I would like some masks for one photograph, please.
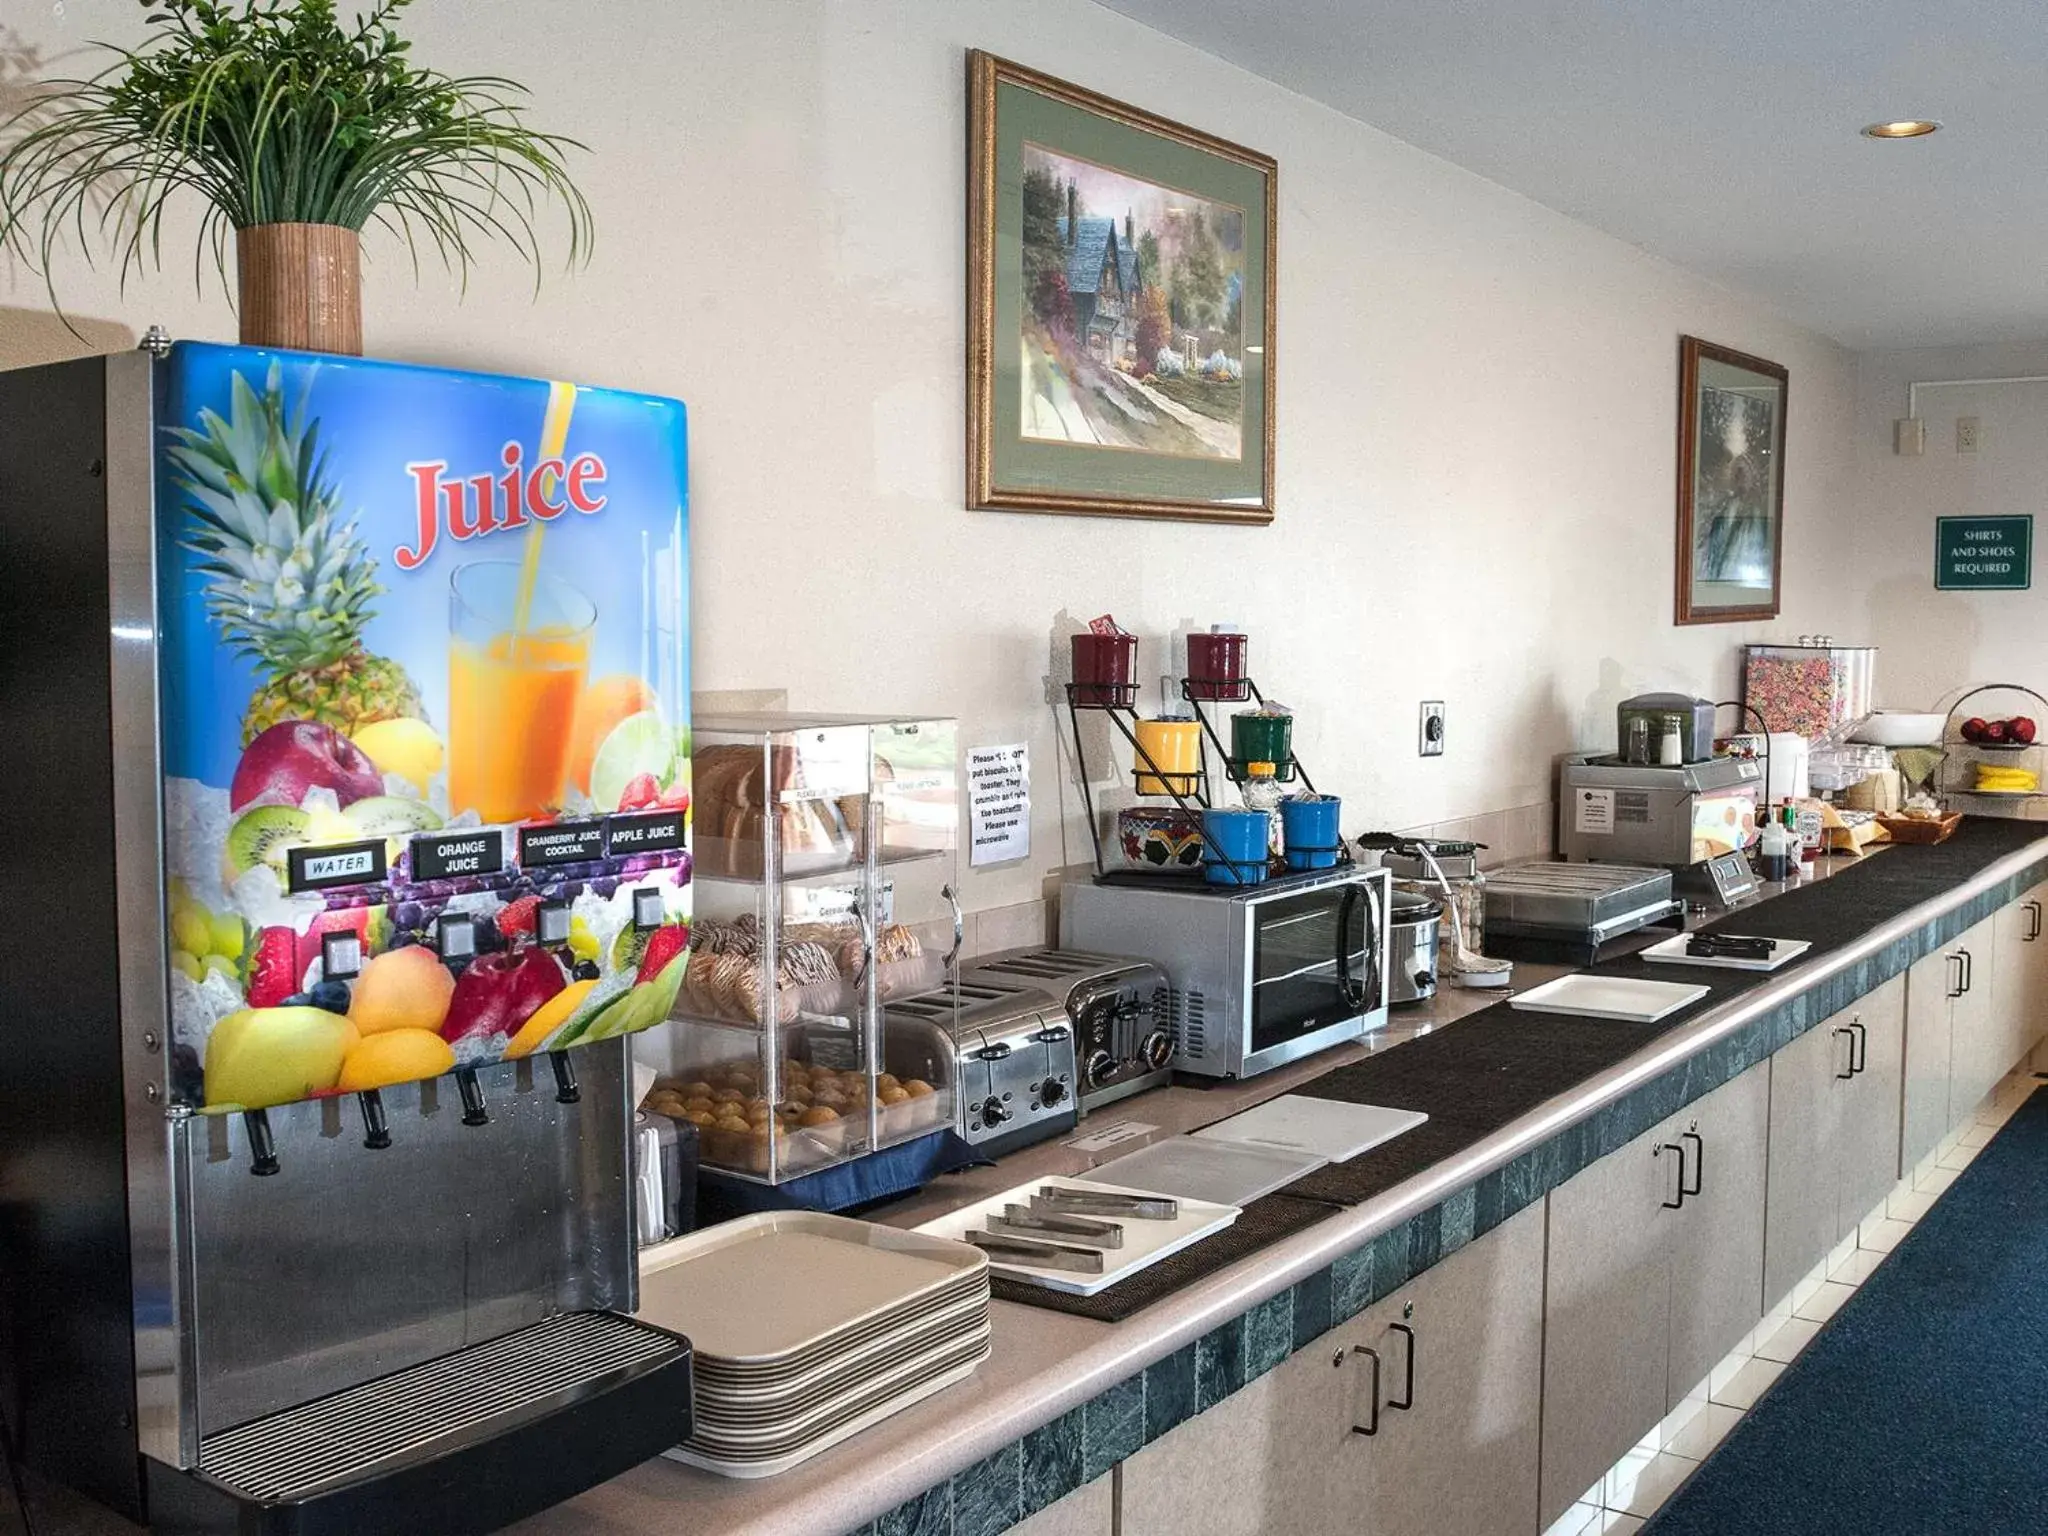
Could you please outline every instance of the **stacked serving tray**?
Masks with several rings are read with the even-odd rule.
[[[685,1462],[737,1478],[769,1476],[787,1469],[973,1372],[989,1354],[989,1270],[986,1255],[962,1243],[813,1212],[771,1212],[735,1220],[651,1250],[643,1256],[640,1316],[688,1335],[695,1349],[694,1427],[690,1438],[667,1454]]]

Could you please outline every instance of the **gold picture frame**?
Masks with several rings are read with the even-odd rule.
[[[1277,163],[1269,156],[979,50],[969,52],[969,146],[967,504],[973,509],[1267,525],[1274,518]]]

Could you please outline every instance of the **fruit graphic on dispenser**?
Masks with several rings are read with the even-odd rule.
[[[312,1006],[251,1007],[229,1015],[215,1025],[206,1045],[204,1068],[208,1107],[235,1106],[254,1108],[289,1103],[336,1087],[346,1053],[362,1038],[346,1018]]]
[[[299,980],[304,973],[297,963],[296,935],[290,927],[276,926],[260,929],[255,950],[249,964],[246,997],[251,1007],[259,1009],[275,1007],[299,990]]]
[[[428,1029],[397,1028],[363,1036],[344,1056],[336,1086],[344,1092],[359,1092],[441,1075],[457,1065],[452,1047],[437,1033]]]
[[[675,960],[687,951],[689,930],[680,924],[655,929],[649,936],[642,952],[636,974],[636,982],[645,983],[660,975]]]
[[[427,947],[412,945],[373,956],[366,962],[352,987],[349,1016],[366,1038],[389,1031],[412,1030],[439,1033],[448,1018],[457,983],[435,952]]]
[[[318,424],[287,410],[281,365],[273,361],[261,396],[240,373],[234,374],[229,416],[200,412],[201,429],[179,428],[167,455],[188,509],[182,544],[200,557],[208,611],[227,643],[254,662],[265,678],[243,713],[242,740],[251,744],[282,722],[316,723],[346,736],[375,721],[421,714],[418,688],[400,663],[365,652],[361,639],[382,589],[353,520],[343,521],[340,492],[318,440]]]
[[[260,800],[297,807],[311,788],[331,790],[341,806],[384,793],[384,782],[374,763],[358,746],[332,727],[310,720],[292,720],[270,727],[248,743],[236,768],[230,788],[230,808],[239,811]]]
[[[539,1008],[509,1041],[505,1054],[507,1059],[520,1059],[533,1053],[581,1006],[598,984],[595,980],[572,981]]]
[[[647,710],[627,717],[611,729],[597,749],[590,775],[590,793],[594,802],[603,809],[623,809],[629,792],[644,777],[657,789],[668,784],[676,769],[676,737],[657,711]]]
[[[546,951],[531,945],[477,957],[457,980],[441,1030],[442,1037],[452,1043],[501,1035],[512,1038],[545,1003],[564,990],[567,981],[558,962]]]
[[[653,709],[657,703],[653,689],[640,677],[630,674],[613,674],[592,681],[579,702],[568,757],[568,780],[577,790],[590,794],[592,770],[598,747],[623,719]]]
[[[375,721],[355,731],[351,741],[368,756],[380,773],[399,775],[424,793],[445,763],[445,749],[442,740],[424,720],[409,717]]]

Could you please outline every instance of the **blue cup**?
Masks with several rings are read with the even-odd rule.
[[[1339,822],[1341,797],[1302,793],[1280,802],[1286,862],[1290,870],[1328,869],[1338,862],[1340,841]]]
[[[1203,811],[1203,827],[1207,840],[1204,849],[1204,877],[1211,884],[1238,886],[1260,883],[1267,877],[1270,821],[1266,812],[1231,808],[1210,808]]]

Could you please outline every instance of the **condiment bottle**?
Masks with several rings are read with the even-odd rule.
[[[1270,762],[1256,761],[1246,764],[1247,775],[1241,790],[1244,805],[1249,810],[1266,812],[1269,823],[1269,853],[1274,859],[1284,855],[1284,840],[1283,819],[1279,808],[1284,795],[1276,777],[1276,765]]]

